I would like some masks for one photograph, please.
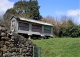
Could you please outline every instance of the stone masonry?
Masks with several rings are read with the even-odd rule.
[[[33,57],[33,46],[36,45],[32,43],[30,39],[29,41],[28,39],[23,37],[23,36],[13,33],[7,31],[7,30],[4,26],[0,26],[0,57]]]

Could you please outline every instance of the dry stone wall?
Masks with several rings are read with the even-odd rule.
[[[6,28],[4,26],[0,26],[0,57],[32,57],[33,55],[33,46],[34,46],[36,45],[32,43],[31,40],[29,40],[20,35],[13,33],[8,32]]]

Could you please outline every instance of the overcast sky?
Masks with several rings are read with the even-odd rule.
[[[41,6],[40,9],[40,13],[43,17],[50,16],[56,17],[60,17],[64,15],[73,17],[74,18],[74,22],[75,20],[79,25],[80,23],[80,18],[77,16],[80,15],[80,0],[38,0],[39,6]],[[12,8],[15,2],[20,1],[18,0],[0,0],[0,15],[3,15],[5,13],[7,9]]]

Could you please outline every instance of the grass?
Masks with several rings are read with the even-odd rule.
[[[37,46],[41,47],[41,57],[80,57],[80,38],[52,38],[48,39],[36,40],[32,40],[34,44],[35,43]]]

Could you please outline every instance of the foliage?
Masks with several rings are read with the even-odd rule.
[[[42,18],[42,17],[39,12],[40,5],[39,7],[38,5],[38,1],[36,0],[34,1],[30,0],[29,2],[29,6],[28,4],[29,8],[30,11],[29,12],[30,18],[38,20]]]
[[[13,8],[7,10],[5,14],[4,15],[5,18],[5,15],[11,14],[9,15],[14,15],[22,17],[34,19],[38,20],[42,18],[41,17],[39,10],[40,6],[38,6],[38,1],[37,0],[33,1],[34,0],[31,0],[27,1],[19,1],[14,4]],[[9,16],[9,18],[10,18],[10,17]]]
[[[79,28],[80,28],[79,26],[74,24],[72,20],[68,20],[68,21],[62,24],[61,25],[61,29],[60,34],[61,38],[62,36],[69,37],[79,37],[80,35],[79,36],[80,32]]]
[[[35,44],[40,47],[41,47],[41,53],[42,51],[41,56],[42,57],[80,57],[80,49],[79,51],[80,47],[80,38],[52,38],[48,39],[36,40],[32,40],[34,44]]]
[[[28,2],[24,1],[19,1],[15,3],[13,9],[15,9],[16,13],[18,16],[28,18],[29,16],[28,12],[29,13],[28,3],[29,4]]]

